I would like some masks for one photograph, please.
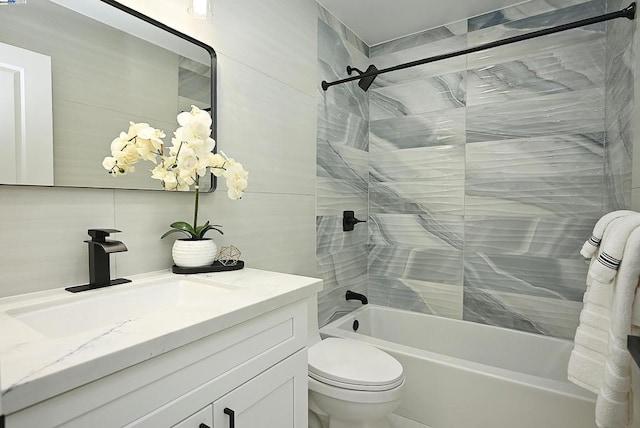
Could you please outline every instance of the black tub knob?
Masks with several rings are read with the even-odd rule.
[[[344,211],[343,214],[343,231],[353,231],[354,229],[355,224],[365,222],[367,221],[356,219],[355,216],[354,211]]]

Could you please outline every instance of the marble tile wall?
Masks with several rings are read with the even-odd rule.
[[[631,205],[631,147],[630,122],[634,94],[628,90],[632,78],[632,24],[619,19],[610,25],[598,24],[398,72],[379,77],[370,91],[369,200],[369,292],[372,302],[561,337],[572,337],[578,320],[587,266],[577,252],[602,213]],[[370,48],[371,61],[380,68],[583,19],[624,7],[605,0],[553,2],[536,0]]]
[[[605,108],[606,155],[605,160],[605,185],[607,189],[607,197],[604,202],[606,212],[630,206],[632,191],[633,148],[634,80],[634,67],[635,63],[634,44],[634,32],[636,24],[632,21],[622,20],[610,21],[606,33],[606,75]],[[627,6],[630,2],[621,0],[608,0],[608,12],[617,11]]]
[[[370,157],[369,180],[369,295],[373,303],[462,319],[463,309],[464,210],[466,118],[468,75],[464,56],[379,76],[370,90]],[[467,44],[467,22],[462,21],[383,44],[371,48],[371,61],[380,68],[465,48]]]
[[[358,224],[352,232],[342,232],[342,213],[346,210],[355,211],[356,218],[366,220],[368,215],[369,94],[361,91],[356,82],[332,87],[324,92],[319,85],[322,80],[333,81],[347,76],[346,69],[348,65],[364,70],[368,65],[368,47],[354,34],[322,7],[318,5],[318,71],[317,94],[318,104],[317,161],[316,254],[318,266],[318,275],[324,279],[324,289],[318,296],[320,326],[332,318],[352,309],[360,302],[347,302],[344,295],[347,289],[363,293],[367,293],[367,226]]]
[[[632,208],[637,211],[640,211],[640,143],[636,143],[637,137],[633,142],[632,171]],[[635,95],[640,93],[640,79],[636,78],[638,70],[640,70],[640,41],[638,40],[640,33],[640,20],[635,19],[635,28],[633,31],[633,43],[631,49],[631,53],[633,56],[632,68],[634,71],[633,85],[626,89],[630,90],[633,89]],[[632,113],[631,128],[631,132],[636,136],[640,135],[640,109],[634,108]]]

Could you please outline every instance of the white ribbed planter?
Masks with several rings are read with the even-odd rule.
[[[172,249],[172,255],[175,265],[181,267],[201,267],[210,265],[214,262],[218,249],[216,244],[211,238],[206,238],[201,240],[177,239],[174,243]]]

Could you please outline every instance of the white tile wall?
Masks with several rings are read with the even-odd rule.
[[[8,186],[0,186],[0,246],[0,265],[2,272],[0,279],[0,296],[12,295],[88,282],[88,266],[87,245],[83,241],[89,238],[85,231],[90,228],[112,228],[114,224],[114,208],[113,191],[96,189],[78,189]]]
[[[250,172],[251,191],[313,195],[315,193],[316,131],[316,123],[317,111],[314,96],[302,92],[277,80],[257,72],[252,68],[221,54],[218,63],[219,67],[218,78],[221,83],[218,98],[218,121],[220,125],[218,136],[219,148],[229,156],[239,160]]]
[[[141,271],[140,267],[144,265],[144,271],[151,271],[164,269],[172,265],[171,252],[171,247],[174,240],[185,236],[176,232],[163,240],[159,239],[169,228],[170,223],[181,220],[192,223],[194,197],[193,193],[173,192],[138,191],[116,190],[114,204],[115,208],[114,219],[116,229],[123,231],[115,237],[126,244],[129,251],[121,253],[114,254],[116,272],[118,277],[130,275]],[[203,206],[211,195],[201,195],[202,204],[199,212],[201,220],[204,213]]]
[[[214,224],[222,224],[223,236],[212,230],[206,236],[214,239],[218,245],[234,245],[242,251],[242,258],[250,267],[315,276],[315,250],[313,246],[315,234],[315,208],[313,195],[304,196],[279,194],[247,193],[242,200],[234,201],[227,198],[224,190],[211,194],[200,195],[199,223],[209,220]],[[140,272],[140,265],[144,266],[144,271],[164,269],[171,265],[171,246],[174,239],[181,236],[177,233],[161,241],[160,236],[169,229],[169,224],[176,220],[192,221],[193,194],[181,193],[126,191],[117,190],[115,197],[115,227],[124,232],[118,235],[128,247],[128,252],[116,254],[116,271],[118,276],[126,276]]]
[[[189,16],[186,10],[188,1],[162,0],[125,0],[125,4],[213,46],[219,53],[220,72],[218,76],[219,102],[218,144],[220,148],[243,163],[250,171],[250,189],[241,201],[231,201],[226,196],[223,184],[217,193],[201,196],[200,218],[224,224],[225,236],[216,238],[220,245],[232,243],[241,249],[248,266],[304,275],[315,275],[315,182],[317,10],[315,0],[219,0],[214,3],[214,17],[202,22]],[[129,250],[112,258],[113,275],[123,276],[170,267],[171,238],[160,242],[160,237],[172,221],[192,219],[193,195],[158,191],[135,191],[100,189],[0,186],[0,297],[81,283],[88,281],[86,230],[93,227],[114,227],[123,231],[113,237],[124,241]]]
[[[218,53],[231,57],[256,70],[310,95],[314,94],[316,86],[317,34],[317,3],[311,0],[217,0],[213,2],[213,18],[204,21],[193,19],[187,12],[188,0],[123,0],[122,3],[210,44]]]
[[[288,272],[316,277],[315,246],[315,195],[282,194],[265,192],[248,194],[240,201],[229,200],[222,191],[211,196],[205,203],[202,210],[204,218],[209,218],[223,225],[224,236],[215,238],[219,245],[235,245],[242,251],[243,257],[251,267],[282,272]]]
[[[315,96],[315,89],[317,85],[316,71],[317,51],[317,7],[315,1],[303,0],[215,0],[214,5],[214,21],[216,29],[216,46],[220,53],[233,58],[251,67],[307,94]]]

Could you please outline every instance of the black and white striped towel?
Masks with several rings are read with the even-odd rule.
[[[628,210],[617,210],[604,215],[597,222],[593,230],[592,235],[584,244],[580,252],[582,256],[588,259],[593,257],[601,243],[605,231],[610,222],[620,217],[629,215],[638,214],[637,212]]]
[[[613,282],[620,266],[623,256],[625,245],[629,236],[633,230],[640,226],[640,214],[634,212],[634,214],[616,218],[609,223],[604,233],[596,262],[590,267],[588,275],[601,283],[608,284]]]

